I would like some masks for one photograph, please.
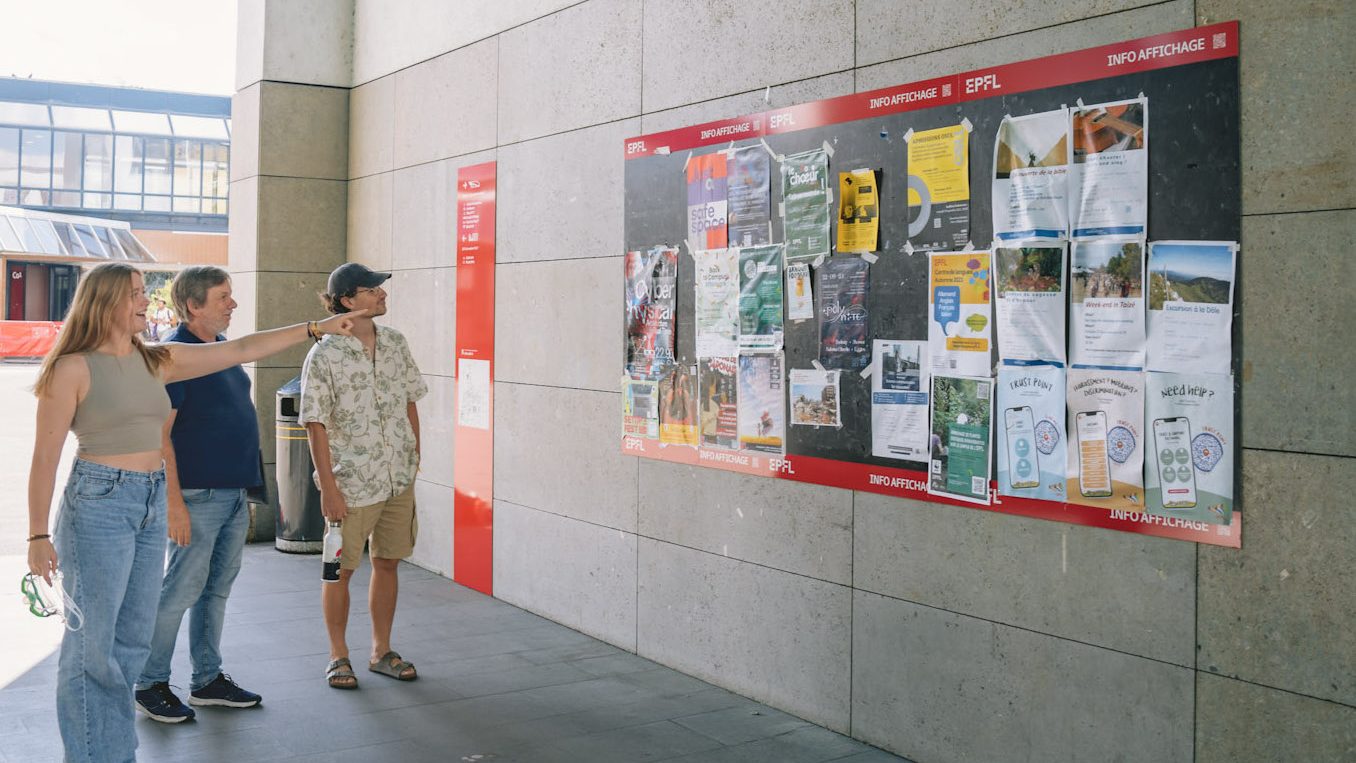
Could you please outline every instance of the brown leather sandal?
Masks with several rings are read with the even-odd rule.
[[[332,688],[348,690],[358,688],[358,682],[350,661],[346,656],[334,660],[329,663],[326,669],[325,675],[328,685]]]
[[[399,654],[393,651],[388,651],[379,659],[369,664],[370,671],[403,681],[412,681],[418,678],[417,672],[413,664],[402,659]]]

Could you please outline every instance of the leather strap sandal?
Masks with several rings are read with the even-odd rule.
[[[394,651],[388,651],[379,659],[369,664],[370,671],[394,678],[403,681],[413,681],[418,677],[414,665],[402,659],[399,654]]]
[[[332,661],[327,665],[325,676],[328,684],[331,688],[342,689],[358,689],[357,679],[350,661],[346,656]]]

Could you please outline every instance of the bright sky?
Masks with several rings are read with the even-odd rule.
[[[0,25],[5,31],[0,42],[0,76],[147,88],[229,96],[234,93],[236,0],[0,0]]]

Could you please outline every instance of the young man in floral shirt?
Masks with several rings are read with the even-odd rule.
[[[386,313],[387,294],[381,286],[391,274],[377,273],[357,263],[347,263],[332,271],[323,300],[331,313],[367,310],[353,325],[352,336],[328,335],[311,349],[303,365],[300,421],[306,428],[324,515],[329,522],[341,521],[343,542],[339,582],[322,584],[322,605],[330,642],[330,658],[325,675],[330,687],[348,689],[357,687],[345,637],[349,608],[349,581],[360,563],[364,543],[370,541],[371,572],[369,603],[372,626],[372,650],[367,663],[371,671],[409,682],[418,676],[414,666],[391,649],[391,633],[397,599],[399,561],[412,553],[417,530],[413,484],[419,463],[419,421],[416,403],[428,391],[401,332],[374,323],[373,319]]]

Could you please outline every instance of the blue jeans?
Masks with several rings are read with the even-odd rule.
[[[190,515],[190,543],[186,548],[169,541],[168,565],[160,594],[150,655],[137,683],[137,689],[149,688],[153,683],[168,682],[171,674],[171,662],[184,612],[190,610],[189,644],[193,672],[189,689],[196,690],[210,683],[221,671],[220,645],[227,599],[240,567],[249,521],[246,491],[242,489],[184,489],[182,494]]]
[[[81,630],[64,632],[58,664],[57,717],[67,761],[119,763],[134,760],[137,738],[134,726],[133,687],[149,653],[155,610],[162,577],[166,522],[165,473],[122,470],[76,459],[62,498],[55,533],[55,545],[66,591],[84,615]]]

